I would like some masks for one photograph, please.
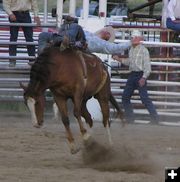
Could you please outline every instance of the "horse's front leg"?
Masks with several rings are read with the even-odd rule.
[[[65,98],[57,97],[59,98],[55,98],[55,101],[61,114],[61,118],[66,130],[68,142],[69,142],[70,149],[72,154],[74,154],[78,152],[79,150],[80,149],[76,147],[72,132],[71,131],[70,124],[68,116],[67,101]]]

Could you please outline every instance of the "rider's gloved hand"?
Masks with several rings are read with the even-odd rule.
[[[76,47],[81,48],[83,46],[81,42],[82,41],[76,41],[75,44]]]

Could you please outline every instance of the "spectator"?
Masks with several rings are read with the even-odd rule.
[[[38,8],[37,1],[35,0],[3,0],[3,5],[4,9],[6,12],[8,14],[10,23],[30,23],[32,22],[29,11],[32,9],[34,12],[34,21],[38,24],[36,25],[40,25],[40,20],[38,16]],[[22,26],[22,29],[24,33],[25,38],[27,42],[33,42],[33,29],[32,27],[28,27]],[[10,26],[10,41],[12,41],[16,42],[18,37],[19,26]],[[30,56],[35,56],[35,46],[33,45],[28,45],[27,47],[29,57]],[[9,55],[12,56],[16,56],[16,52],[17,46],[15,45],[10,45],[9,48]],[[16,64],[16,60],[14,60],[10,59],[10,63],[9,66],[15,66]]]
[[[150,75],[151,69],[150,59],[148,50],[141,43],[140,45],[140,41],[143,41],[143,37],[139,31],[135,29],[132,33],[132,38],[131,43],[132,41],[132,46],[129,52],[129,58],[128,60],[124,60],[120,59],[117,55],[113,56],[114,59],[119,61],[126,65],[128,65],[131,72],[128,78],[122,97],[122,103],[125,111],[125,115],[127,122],[132,123],[133,123],[135,119],[132,106],[130,101],[131,97],[133,94],[135,89],[138,89],[141,101],[145,106],[149,112],[150,114],[151,121],[154,125],[158,123],[158,115],[154,106],[148,95],[147,90],[147,86],[146,81],[149,75]]]
[[[180,32],[180,0],[170,0],[167,6],[167,20],[166,22],[167,28],[171,29],[177,32]]]

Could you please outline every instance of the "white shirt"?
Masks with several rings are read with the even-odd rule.
[[[140,44],[135,47],[132,46],[129,52],[129,56],[128,60],[123,60],[122,63],[128,66],[129,66],[129,70],[132,71],[143,71],[143,76],[144,78],[148,78],[149,74],[150,76],[151,69],[151,65],[149,52],[147,48]]]
[[[89,51],[92,52],[108,54],[121,54],[124,50],[128,49],[131,45],[131,42],[130,41],[126,43],[120,43],[118,44],[109,42],[102,39],[92,33],[88,32],[89,31],[84,31],[85,33],[86,39],[88,46]]]
[[[38,16],[38,11],[39,11],[38,9],[37,0],[3,0],[3,7],[7,14],[10,15],[12,14],[12,11],[22,11],[33,10],[34,12],[34,16]]]
[[[170,1],[167,7],[167,17],[171,18],[172,21],[176,20],[176,18],[180,18],[180,0],[170,0]]]

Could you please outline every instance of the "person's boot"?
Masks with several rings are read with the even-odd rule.
[[[64,38],[60,46],[60,51],[64,51],[65,49],[69,48],[70,44],[69,38],[66,36],[64,36]]]

